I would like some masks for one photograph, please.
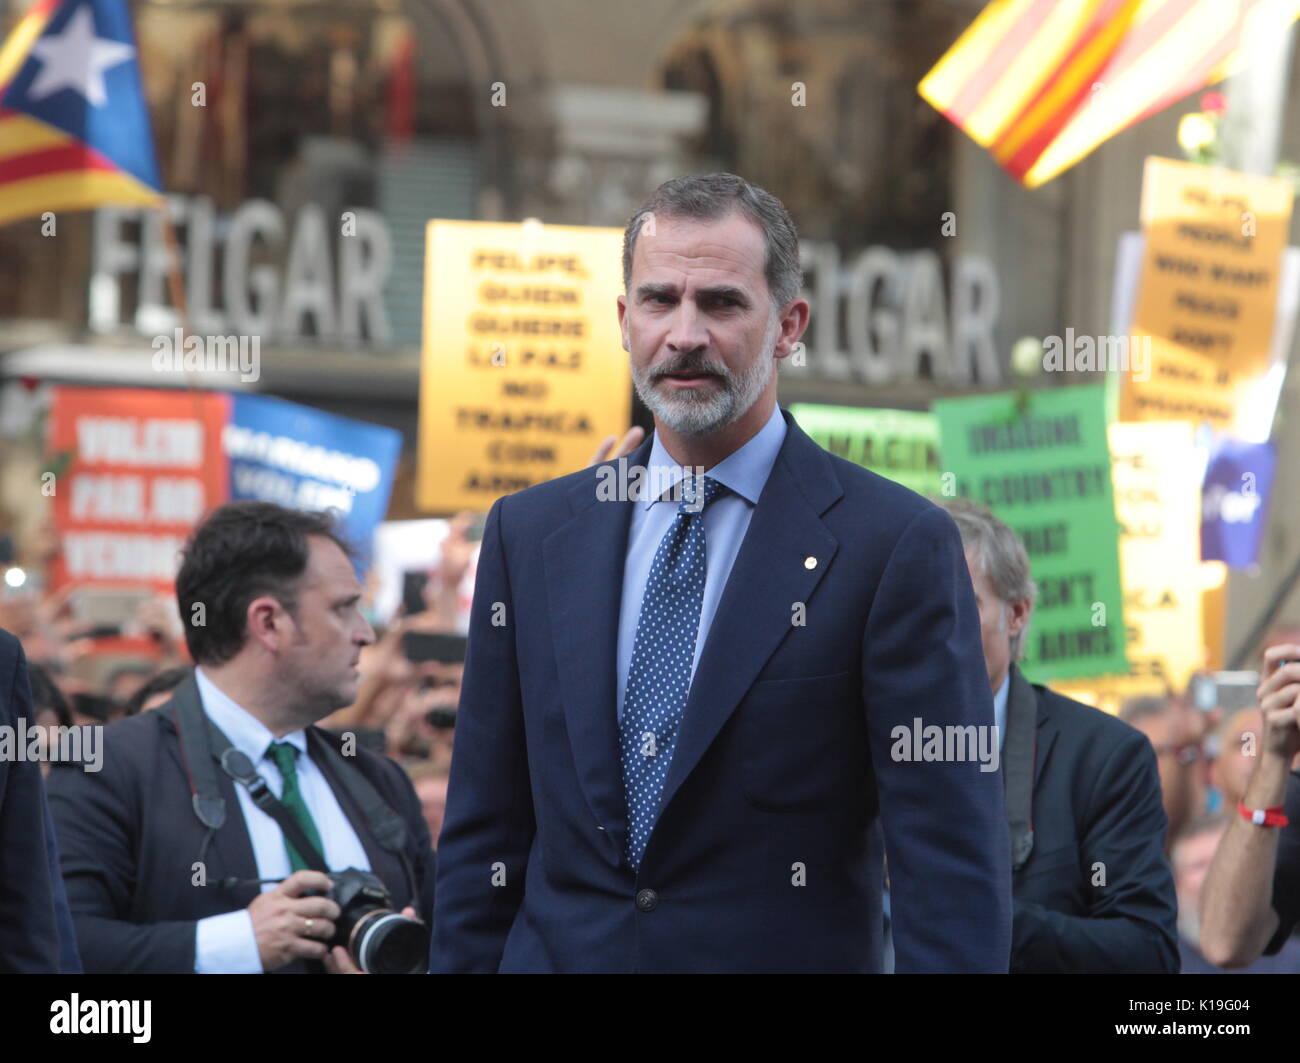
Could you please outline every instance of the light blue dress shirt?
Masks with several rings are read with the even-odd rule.
[[[1003,682],[998,690],[994,695],[994,707],[995,723],[998,729],[1000,748],[1005,746],[1006,726],[1010,674],[1009,667]]]
[[[703,510],[706,577],[691,673],[693,678],[716,609],[753,513],[784,440],[787,428],[778,404],[774,406],[770,419],[747,443],[705,473],[730,488]],[[641,607],[655,554],[677,515],[678,503],[670,499],[646,498],[634,502],[625,561],[617,650],[617,713],[621,717]],[[675,486],[682,479],[682,469],[671,457],[655,432],[645,482]]]
[[[368,858],[360,840],[334,794],[332,788],[307,751],[305,730],[298,730],[280,738],[299,749],[296,765],[300,791],[320,835],[326,864],[333,872],[352,867],[370,871]],[[241,909],[197,921],[195,973],[261,973],[263,969],[249,910]],[[275,738],[264,724],[223,693],[199,667],[194,672],[204,711],[235,747],[245,753],[278,799],[281,795],[284,780],[267,751]],[[256,806],[243,785],[234,784],[254,854],[259,879],[281,879],[293,873],[281,829],[272,818]],[[275,882],[262,885],[262,892],[275,888]]]

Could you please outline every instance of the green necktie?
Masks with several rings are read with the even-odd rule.
[[[303,798],[299,787],[295,761],[299,750],[292,744],[285,742],[271,742],[268,753],[277,766],[283,778],[283,785],[279,800],[298,822],[309,839],[323,856],[323,848],[319,833]],[[285,843],[293,871],[308,869],[308,864],[286,838]]]

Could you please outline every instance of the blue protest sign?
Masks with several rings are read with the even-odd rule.
[[[1247,443],[1221,438],[1216,440],[1207,465],[1202,495],[1201,560],[1221,560],[1236,569],[1255,565],[1268,511],[1268,501],[1276,467],[1276,451],[1271,443]]]
[[[269,501],[304,510],[337,509],[342,532],[368,560],[375,527],[386,515],[401,444],[401,433],[393,429],[338,416],[284,400],[257,395],[236,394],[232,399],[231,418],[223,437],[230,470],[230,498]]]

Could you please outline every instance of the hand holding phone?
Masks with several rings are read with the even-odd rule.
[[[1257,694],[1264,721],[1262,744],[1266,752],[1284,757],[1288,762],[1300,752],[1300,708],[1297,704],[1297,698],[1300,694],[1300,646],[1285,644],[1269,647],[1264,654],[1266,676],[1257,689]]]

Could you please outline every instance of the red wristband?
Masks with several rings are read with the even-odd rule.
[[[1284,813],[1284,806],[1277,806],[1265,809],[1249,809],[1243,800],[1239,802],[1238,811],[1243,818],[1257,825],[1272,827],[1284,827],[1288,825],[1289,819]]]

